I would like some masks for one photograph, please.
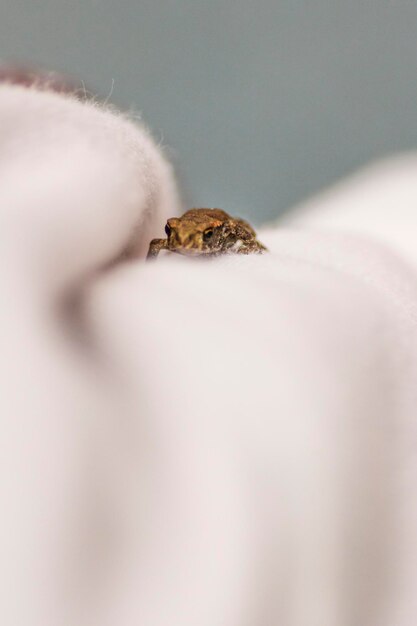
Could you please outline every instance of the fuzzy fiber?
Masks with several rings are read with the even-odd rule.
[[[0,89],[0,287],[2,292],[0,417],[1,421],[0,623],[15,626],[242,626],[282,624],[286,626],[410,626],[416,622],[417,500],[416,418],[417,330],[416,234],[417,162],[414,156],[379,165],[289,214],[286,219],[259,232],[270,254],[202,261],[163,255],[152,265],[142,262],[150,237],[162,236],[165,219],[182,211],[171,167],[144,128],[113,111],[63,95],[5,84]]]

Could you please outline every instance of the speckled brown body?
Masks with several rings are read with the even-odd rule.
[[[155,258],[163,250],[191,256],[218,256],[224,254],[248,254],[265,252],[266,248],[257,240],[255,232],[249,224],[240,218],[233,218],[224,211],[219,209],[195,208],[188,211],[178,218],[172,218],[168,220],[165,229],[167,239],[153,239],[150,244],[147,259]]]

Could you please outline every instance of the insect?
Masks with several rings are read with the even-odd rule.
[[[262,253],[267,250],[264,245],[257,240],[255,231],[247,222],[239,218],[233,218],[221,209],[209,208],[193,208],[184,213],[181,217],[168,219],[165,227],[166,239],[153,239],[150,243],[147,259],[151,259],[157,257],[160,251],[164,250],[190,256],[217,256],[225,254],[243,254]]]

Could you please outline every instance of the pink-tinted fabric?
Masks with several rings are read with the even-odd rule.
[[[381,238],[370,217],[361,231],[357,217],[348,218],[354,201],[356,215],[365,215],[381,203],[387,178],[401,190],[401,203],[385,203],[378,223],[406,223],[408,236],[414,227],[414,214],[408,210],[416,196],[414,159],[365,173],[358,189],[355,181],[298,212],[259,234],[271,252],[261,256],[225,258],[207,262],[163,255],[152,265],[142,261],[151,236],[162,236],[165,218],[182,210],[170,166],[143,127],[114,112],[58,94],[7,85],[0,87],[1,395],[0,623],[17,625],[244,626],[251,623],[296,626],[365,624],[407,626],[417,617],[414,594],[416,556],[415,517],[416,486],[415,407],[417,293],[414,262],[399,236]],[[338,229],[327,229],[322,204],[343,216]]]

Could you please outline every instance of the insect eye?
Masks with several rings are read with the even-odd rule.
[[[171,228],[167,223],[165,226],[165,232],[168,237],[170,236],[171,232]]]
[[[208,228],[210,229],[205,230],[203,234],[203,240],[206,242],[210,241],[213,236],[214,231],[213,230],[212,228]]]

